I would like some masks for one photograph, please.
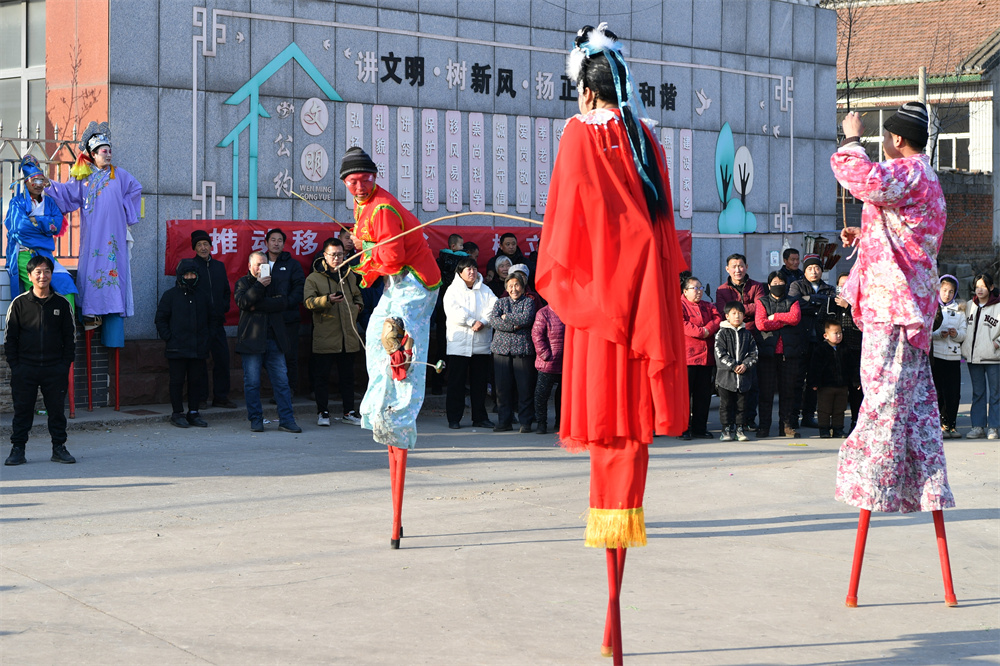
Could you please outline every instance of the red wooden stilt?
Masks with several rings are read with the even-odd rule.
[[[120,411],[120,348],[114,348],[115,384],[115,411]]]
[[[605,630],[601,648],[601,655],[607,657],[611,657],[613,653],[612,640],[612,612],[610,600],[609,601],[606,617]],[[628,550],[624,548],[618,550],[617,571],[618,569],[618,584],[620,590],[625,564],[625,556]]]
[[[606,552],[609,588],[609,607],[611,618],[611,642],[613,661],[614,666],[623,666],[620,608],[620,583],[618,571],[619,554],[625,549],[617,549],[607,548]]]
[[[870,519],[871,511],[862,509],[860,512],[856,540],[855,549],[848,594],[846,600],[847,607],[857,607],[857,597],[860,577]]]
[[[950,607],[959,605],[954,591],[943,516],[943,510],[932,511],[935,528],[938,548],[945,590],[945,604]]]
[[[93,411],[93,395],[92,372],[92,352],[91,347],[93,334],[93,330],[86,330],[85,335],[85,347],[87,379],[87,385],[88,411]]]
[[[393,541],[397,548],[402,535],[401,520],[401,516],[404,492],[406,468],[408,450],[403,448],[393,447],[394,453],[396,457],[395,480],[396,491],[394,496],[393,517]]]
[[[75,407],[74,384],[74,375],[75,363],[71,363],[69,370],[68,385],[67,390],[69,406],[69,418],[75,419],[76,411]]]

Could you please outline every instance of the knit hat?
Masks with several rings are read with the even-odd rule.
[[[207,241],[211,244],[211,237],[205,230],[201,229],[197,229],[191,233],[191,243],[192,249],[196,249],[197,243],[202,240]]]
[[[523,273],[526,277],[530,277],[530,271],[525,263],[518,263],[511,266],[509,270],[512,272],[519,272]]]
[[[905,103],[890,117],[883,124],[884,129],[895,135],[901,136],[917,146],[922,147],[926,145],[928,138],[928,129],[929,119],[925,104],[915,101]]]
[[[376,165],[365,151],[359,147],[355,146],[348,149],[342,159],[339,178],[343,181],[348,175],[361,172],[377,174],[378,170]]]
[[[808,254],[804,256],[803,265],[803,271],[811,265],[816,265],[822,267],[822,262],[817,254]]]

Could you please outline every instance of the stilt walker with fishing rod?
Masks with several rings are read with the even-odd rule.
[[[957,605],[951,574],[942,510],[955,505],[948,482],[936,391],[932,378],[928,354],[938,295],[937,256],[946,222],[945,198],[929,158],[923,151],[928,139],[928,114],[922,102],[907,102],[883,124],[883,147],[888,160],[872,164],[860,141],[865,129],[860,114],[850,111],[843,120],[845,139],[830,161],[839,184],[864,202],[860,227],[845,227],[840,234],[845,246],[856,246],[857,258],[840,296],[852,304],[855,321],[863,331],[861,377],[864,396],[856,426],[840,448],[835,497],[861,510],[846,605],[857,607],[859,581],[871,512],[932,511],[944,583],[946,606]]]
[[[388,448],[393,514],[391,548],[398,549],[402,535],[401,516],[407,454],[416,444],[416,420],[424,399],[430,322],[440,283],[440,270],[422,233],[405,233],[419,226],[418,220],[389,193],[375,183],[376,165],[360,147],[351,147],[344,156],[341,165],[340,176],[355,201],[354,213],[356,222],[352,232],[354,245],[362,254],[360,263],[352,269],[360,274],[362,286],[368,287],[379,275],[385,279],[385,290],[370,319],[365,342],[369,384],[360,407],[361,426],[372,431],[374,440]]]
[[[560,441],[570,451],[589,451],[591,463],[590,506],[584,545],[606,549],[609,596],[601,653],[623,664],[619,600],[627,548],[646,545],[643,500],[650,444],[654,433],[679,436],[688,423],[687,378],[678,277],[686,267],[675,231],[668,176],[661,150],[650,129],[616,36],[602,23],[597,29],[587,26],[578,32],[566,71],[577,84],[580,113],[567,121],[554,167],[540,243],[536,288],[566,325]]]

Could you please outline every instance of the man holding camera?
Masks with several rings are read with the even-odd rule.
[[[236,283],[235,300],[240,313],[237,335],[236,352],[241,355],[244,373],[244,391],[248,417],[253,432],[263,432],[263,418],[260,394],[262,367],[266,367],[278,407],[280,429],[287,432],[300,433],[301,429],[295,422],[285,363],[285,354],[292,344],[287,340],[284,313],[287,309],[288,298],[272,280],[267,255],[255,250],[249,257],[249,272]]]

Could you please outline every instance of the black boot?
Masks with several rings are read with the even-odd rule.
[[[24,464],[26,462],[25,453],[25,447],[23,446],[13,445],[9,455],[6,459],[4,464],[8,466],[12,466]]]
[[[539,421],[536,432],[539,434],[543,435],[547,434],[547,424],[543,421]]]
[[[76,459],[69,453],[64,444],[53,444],[51,461],[60,463],[71,464],[76,462]]]

